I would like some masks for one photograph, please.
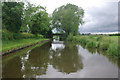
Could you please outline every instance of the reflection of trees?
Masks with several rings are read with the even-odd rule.
[[[96,53],[96,49],[94,48],[86,48],[89,52],[93,54]]]
[[[28,59],[26,63],[25,61],[25,71],[24,72],[26,77],[35,77],[35,75],[41,75],[46,74],[46,72],[49,60],[49,55],[50,43],[44,45],[40,47],[38,47],[36,48],[31,51]]]
[[[120,70],[120,59],[116,58],[112,57],[114,56],[107,55],[107,52],[105,51],[103,51],[99,49],[97,49],[98,54],[102,54],[104,56],[111,62],[113,62],[111,63],[117,65]]]
[[[9,61],[3,65],[2,66],[3,70],[2,68],[2,77],[5,78],[22,78],[22,74],[23,75],[21,71],[21,62],[19,57],[15,57],[17,58],[14,58]],[[16,64],[15,65],[15,63],[16,63]]]
[[[79,44],[83,47],[82,48],[86,49],[93,54],[96,53],[96,49],[94,48],[89,48],[85,46],[87,45],[83,44]]]
[[[74,72],[75,72],[83,68],[82,58],[79,54],[78,56],[78,47],[77,49],[76,45],[72,45],[68,44],[70,45],[66,45],[64,49],[61,51],[62,50],[52,51],[52,52],[51,56],[52,54],[51,63],[56,70],[57,68],[60,72],[64,72],[68,74]]]

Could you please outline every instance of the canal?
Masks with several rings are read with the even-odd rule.
[[[3,72],[2,74],[3,78],[118,78],[118,69],[120,68],[119,61],[111,57],[107,56],[103,53],[94,49],[87,49],[79,44],[68,43],[56,41],[52,41],[54,42],[49,42],[39,47],[33,48],[24,49],[24,50],[3,57]],[[13,56],[16,55],[18,56]]]

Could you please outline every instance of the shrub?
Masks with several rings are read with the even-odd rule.
[[[118,46],[114,44],[113,44],[111,45],[110,45],[107,51],[108,56],[109,55],[113,55],[111,56],[115,55],[113,56],[118,56],[118,52],[119,54],[118,50]]]
[[[21,33],[21,38],[27,39],[28,38],[35,38],[35,35],[30,33]]]
[[[71,34],[69,34],[66,40],[69,41],[73,41],[73,35]]]
[[[100,48],[101,43],[99,42],[97,42],[97,46],[95,47]]]
[[[104,43],[100,45],[100,49],[104,51],[108,49],[109,45],[108,43]]]
[[[40,34],[39,35],[38,33],[37,38],[44,38],[44,36]]]
[[[9,40],[20,39],[21,37],[22,36],[18,33],[13,33],[6,30],[2,30],[2,40]]]
[[[83,38],[81,38],[80,41],[81,44],[85,44],[86,46],[87,42],[89,42],[85,37]]]
[[[73,37],[73,42],[79,42],[79,38],[78,40],[76,37]]]
[[[98,36],[96,40],[99,41],[102,39],[102,36]]]
[[[19,33],[13,33],[13,38],[16,39],[21,39],[21,34]]]
[[[96,48],[96,43],[92,41],[89,41],[86,45],[87,48]]]
[[[14,34],[6,30],[2,30],[2,40],[13,40],[14,39],[13,35]]]
[[[22,33],[13,33],[6,30],[2,30],[2,40],[8,40],[21,39],[26,39],[31,38],[35,38],[37,37],[33,34],[29,33],[24,33],[26,32]],[[39,38],[43,38],[43,36],[41,35],[36,36],[38,37]]]

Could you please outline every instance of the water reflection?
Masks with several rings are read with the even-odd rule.
[[[107,52],[102,51],[98,49],[97,52],[100,54],[104,55],[112,64],[117,65],[120,70],[120,59],[116,58],[111,57],[113,56],[106,55]]]
[[[49,43],[46,44],[40,47],[38,47],[30,51],[29,54],[30,54],[28,59],[27,62],[24,62],[24,65],[26,69],[25,69],[23,73],[24,73],[24,77],[28,78],[28,77],[32,78],[37,76],[35,75],[41,75],[46,74],[47,69],[49,60],[49,51],[51,44]]]
[[[82,57],[78,55],[78,49],[76,45],[70,45],[66,44],[64,48],[64,45],[61,45],[61,49],[59,46],[59,49],[58,47],[56,51],[54,48],[54,46],[51,50],[50,53],[52,57],[51,59],[51,63],[55,69],[56,69],[60,72],[66,73],[67,74],[75,72],[83,68]],[[53,46],[57,45],[55,44],[51,45]]]
[[[15,53],[18,54],[25,53],[25,54],[18,56],[14,57],[16,58],[11,59],[5,63],[3,65],[3,78],[41,78],[56,78],[60,77],[65,78],[103,78],[116,78],[118,75],[117,71],[120,66],[120,65],[117,59],[113,59],[113,58],[108,56],[103,53],[102,52],[91,49],[84,48],[80,45],[78,45],[70,43],[53,43],[49,42],[39,47],[35,48],[26,52],[23,51],[25,50]],[[100,53],[102,54],[99,54]]]
[[[17,77],[18,78],[22,77],[23,73],[22,75],[21,69],[21,65],[22,66],[20,57],[18,57],[14,58],[13,60],[11,60],[7,63],[6,63],[3,65],[2,66],[3,70],[2,68],[2,77],[5,78],[12,78]],[[13,63],[13,61],[14,61],[14,62]]]

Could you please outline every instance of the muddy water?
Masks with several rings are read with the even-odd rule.
[[[104,54],[100,53],[99,54],[96,50],[88,49],[83,48],[81,45],[77,44],[67,43],[59,42],[55,43],[51,42],[49,42],[39,47],[37,47],[31,50],[31,49],[26,50],[28,51],[20,51],[15,54],[20,54],[22,54],[21,55],[14,57],[12,57],[13,55],[5,57],[4,58],[3,60],[8,58],[11,57],[13,58],[11,58],[5,62],[3,64],[3,78],[118,78],[118,69],[119,67],[118,62],[117,60],[112,58],[112,57],[105,56]],[[23,54],[20,53],[25,53]]]

